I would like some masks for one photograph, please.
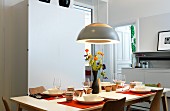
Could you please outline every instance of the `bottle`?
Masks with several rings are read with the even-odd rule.
[[[145,68],[146,62],[145,61],[140,64],[142,64],[142,68]]]
[[[149,64],[150,63],[146,62],[145,68],[149,68]]]

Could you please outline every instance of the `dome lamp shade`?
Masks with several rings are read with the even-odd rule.
[[[88,24],[85,28],[84,27],[81,31],[78,36],[77,41],[77,42],[82,43],[98,44],[112,44],[119,43],[119,38],[117,32],[110,26],[106,24],[100,23],[93,23],[89,25]]]

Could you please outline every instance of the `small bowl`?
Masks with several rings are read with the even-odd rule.
[[[114,83],[118,86],[121,85],[121,81],[117,81]]]
[[[74,87],[67,87],[67,91],[74,91]]]
[[[93,89],[92,88],[88,88],[87,93],[87,94],[91,94]]]
[[[65,93],[66,101],[72,101],[73,99],[73,92],[72,91],[68,91]]]
[[[130,82],[130,88],[134,88],[136,85],[134,82]]]
[[[113,84],[111,85],[112,87],[112,91],[116,91],[116,90],[118,86],[117,84]]]
[[[112,89],[112,85],[108,85],[110,86],[105,86],[105,88],[106,92],[110,92]]]
[[[79,89],[81,90],[75,90],[74,95],[75,96],[76,96],[79,97],[77,96],[81,97],[83,93],[83,90]]]
[[[83,96],[84,100],[87,101],[93,101],[99,96],[96,94],[87,94]]]
[[[87,93],[85,89],[83,89],[85,94],[89,94],[92,93],[93,88],[92,90],[92,88],[88,88],[87,91]]]

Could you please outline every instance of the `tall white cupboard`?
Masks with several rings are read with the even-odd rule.
[[[20,57],[15,61],[19,64],[17,73],[14,73],[12,81],[12,85],[11,90],[14,91],[12,95],[23,95],[27,93],[30,87],[44,86],[48,89],[53,87],[54,77],[57,82],[58,78],[61,80],[61,88],[64,89],[69,86],[73,86],[77,88],[82,86],[82,82],[84,78],[84,57],[83,59],[84,51],[84,45],[82,44],[76,43],[77,36],[80,31],[84,26],[84,13],[80,11],[69,8],[62,7],[52,4],[44,3],[37,0],[26,0],[19,3],[13,6],[12,5],[13,25],[13,33],[14,33],[13,37],[15,38],[17,49],[16,48],[17,53],[20,53]]]

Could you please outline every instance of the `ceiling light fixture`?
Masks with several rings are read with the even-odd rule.
[[[98,44],[112,44],[117,43],[119,42],[119,38],[117,33],[112,27],[107,24],[99,23],[93,23],[89,25],[88,24],[85,28],[84,27],[81,31],[78,36],[77,41],[77,42],[82,43]],[[98,10],[99,8],[99,0],[98,2]]]

